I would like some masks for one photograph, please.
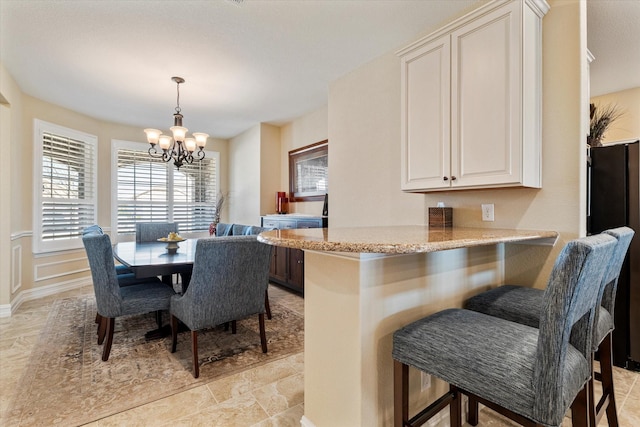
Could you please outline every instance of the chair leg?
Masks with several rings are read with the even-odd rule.
[[[479,403],[474,396],[468,396],[468,423],[473,426],[477,426],[479,417]]]
[[[95,323],[97,324],[101,323],[100,322],[101,317],[99,313],[96,312]]]
[[[262,351],[263,353],[267,353],[267,343],[265,327],[265,318],[263,313],[259,313],[259,325],[261,341]]]
[[[589,426],[592,427],[597,426],[597,416],[594,398],[595,400],[594,384],[593,371],[592,376],[588,381],[586,386],[588,395],[588,410]],[[591,362],[593,368],[593,353]]]
[[[171,324],[172,338],[172,342],[171,353],[175,353],[176,351],[177,344],[178,324],[178,318],[173,315],[171,315]]]
[[[588,400],[588,385],[585,385],[579,392],[571,406],[572,418],[572,427],[589,427]]]
[[[162,324],[162,312],[161,310],[157,310],[155,314],[157,326],[158,326],[158,329],[161,329],[163,325]]]
[[[394,427],[404,427],[406,421],[408,421],[408,366],[394,359]]]
[[[454,397],[450,403],[450,423],[451,427],[462,427],[462,394],[458,388],[450,384],[450,391]]]
[[[107,340],[103,347],[103,351],[102,358],[103,361],[107,361],[109,357],[113,339],[114,328],[115,324],[115,318],[105,318],[106,324],[106,330]]]
[[[232,322],[231,320],[231,328],[232,334],[236,334],[237,332],[237,323],[234,319]]]
[[[98,342],[97,340],[98,345],[102,345],[104,341],[106,331],[107,327],[108,318],[102,317],[101,315],[100,320],[100,322],[98,328]]]
[[[591,356],[591,360],[590,360],[592,372],[590,377],[586,384],[588,401],[587,404],[589,423],[589,427],[595,427],[597,424],[596,417],[597,419],[597,412],[595,407],[595,403],[594,382],[594,377],[595,373],[594,368],[594,354],[592,351]]]
[[[267,315],[267,319],[271,320],[272,318],[268,293],[268,289],[266,290],[265,291],[265,310]]]
[[[618,427],[617,410],[615,401],[615,397],[613,379],[612,352],[612,332],[609,332],[600,344],[599,349],[601,372],[603,395],[602,401],[606,401],[608,398],[608,403],[606,405],[606,411],[609,427]],[[600,419],[601,415],[602,407],[598,405],[596,417]]]
[[[197,338],[197,331],[191,331],[192,345],[192,355],[194,372],[193,373],[194,378],[198,378],[199,376],[199,364],[198,359]]]

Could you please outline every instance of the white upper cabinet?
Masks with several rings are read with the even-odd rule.
[[[439,31],[416,42],[399,52],[401,57],[402,177],[401,188],[406,191],[436,191],[467,188],[483,188],[517,186],[541,188],[541,20],[549,8],[545,1],[493,1]]]

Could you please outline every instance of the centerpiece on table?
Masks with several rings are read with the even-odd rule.
[[[220,221],[220,216],[225,200],[225,195],[221,193],[218,196],[216,205],[214,211],[213,221],[210,224],[209,228],[209,232],[210,236],[215,236],[217,231],[217,226]]]

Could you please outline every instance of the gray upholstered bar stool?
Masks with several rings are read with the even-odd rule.
[[[634,234],[633,230],[627,227],[613,229],[603,232],[617,238],[617,243],[615,252],[607,264],[607,268],[599,292],[595,324],[593,329],[592,352],[599,351],[601,372],[600,377],[603,393],[596,405],[594,397],[593,382],[594,374],[589,382],[589,402],[590,424],[595,427],[606,411],[609,427],[618,427],[613,380],[612,347],[611,339],[614,326],[614,311],[618,277]],[[511,285],[504,285],[472,297],[463,305],[467,309],[480,312],[537,328],[543,306],[543,290]],[[469,407],[470,421],[475,421],[477,417],[478,403],[470,399]]]
[[[393,339],[394,377],[394,423],[396,427],[420,425],[450,404],[451,427],[459,427],[462,423],[462,393],[470,396],[487,406],[525,426],[560,426],[567,409],[571,406],[573,426],[588,426],[587,385],[591,372],[591,339],[599,286],[604,273],[603,269],[612,255],[616,245],[616,239],[607,235],[599,235],[571,241],[563,248],[555,262],[543,299],[543,306],[538,329],[485,314],[463,309],[448,309],[419,320],[395,332]],[[443,379],[451,385],[449,392],[410,419],[408,412],[408,366]]]

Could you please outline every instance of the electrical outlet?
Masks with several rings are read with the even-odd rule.
[[[424,372],[421,372],[421,391],[425,391],[426,389],[430,388],[431,384],[431,375]]]
[[[482,220],[485,221],[494,221],[494,204],[483,204],[481,205],[482,213]]]

